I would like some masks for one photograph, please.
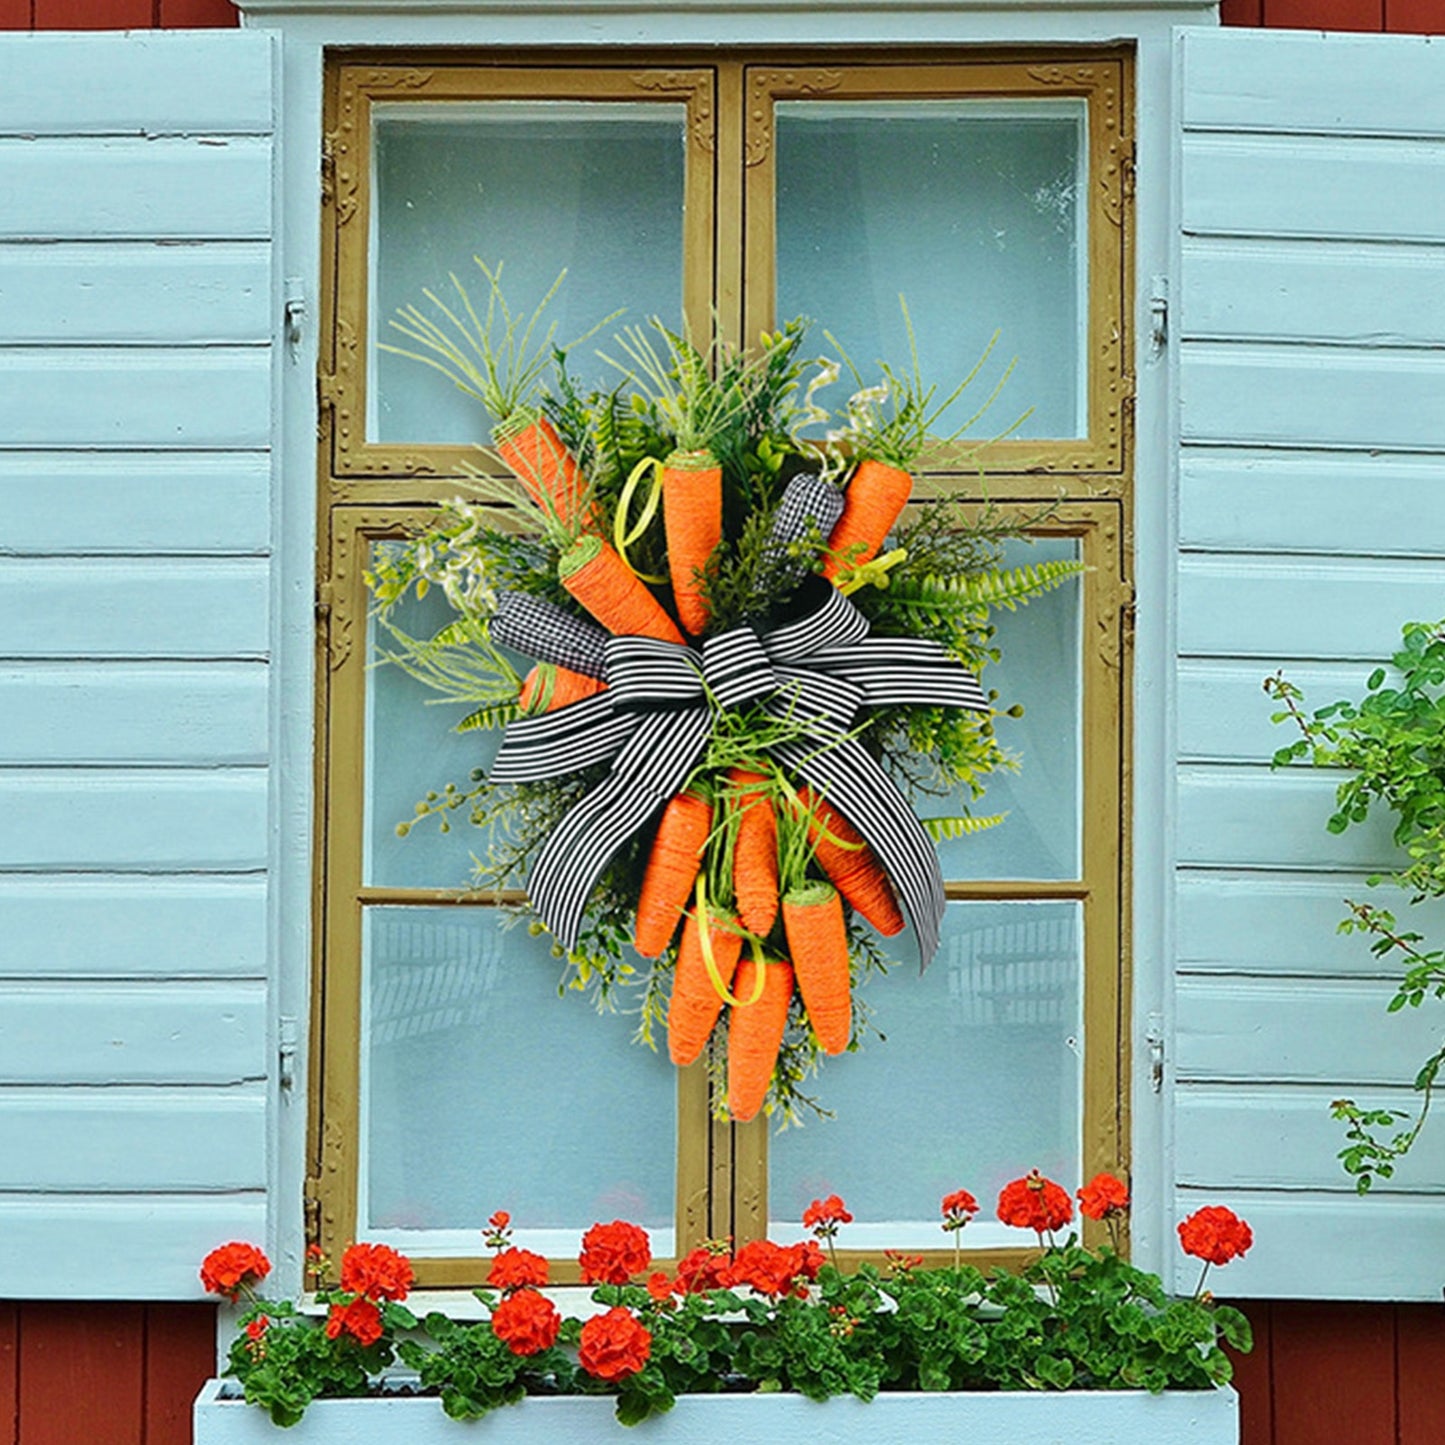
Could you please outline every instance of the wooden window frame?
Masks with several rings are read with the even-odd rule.
[[[1118,47],[1038,56],[978,51],[876,56],[788,57],[786,53],[426,56],[343,56],[326,73],[322,252],[324,285],[318,442],[317,826],[311,1100],[308,1121],[307,1234],[333,1259],[357,1235],[362,909],[380,904],[491,906],[507,895],[465,895],[456,890],[370,888],[362,880],[366,618],[365,549],[449,498],[473,447],[384,444],[364,437],[372,116],[375,105],[488,99],[659,100],[687,105],[683,306],[690,323],[704,330],[710,312],[730,340],[773,326],[772,103],[780,99],[899,99],[958,95],[1082,96],[1088,103],[1088,435],[1081,439],[999,443],[988,455],[989,497],[1024,516],[1056,504],[1040,534],[1077,537],[1089,570],[1082,579],[1082,874],[1060,882],[1022,879],[947,883],[950,900],[1077,900],[1083,907],[1085,1056],[1081,1153],[1083,1172],[1128,1170],[1128,1014],[1130,969],[1127,824],[1131,787],[1125,746],[1131,730],[1133,377],[1129,266],[1132,217],[1132,60]],[[708,1118],[706,1073],[702,1064],[678,1072],[677,1252],[711,1237],[760,1238],[768,1220],[766,1122],[724,1125]],[[480,1284],[487,1262],[479,1256],[416,1258],[418,1284],[442,1288]],[[929,475],[942,490],[977,498],[972,472],[961,464]],[[1023,1248],[971,1250],[972,1262],[1017,1267],[1031,1254]],[[577,1282],[575,1261],[557,1261],[554,1279]],[[882,1262],[878,1251],[842,1251],[839,1260]]]

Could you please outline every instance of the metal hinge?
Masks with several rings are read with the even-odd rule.
[[[1145,1037],[1148,1054],[1150,1074],[1150,1085],[1153,1093],[1160,1094],[1163,1087],[1165,1063],[1165,1048],[1162,1015],[1156,1012],[1148,1015],[1147,1028]]]
[[[334,409],[339,391],[338,380],[335,374],[318,372],[317,379],[317,400],[319,409]]]
[[[293,352],[299,347],[303,334],[303,325],[306,314],[306,301],[304,285],[301,278],[292,276],[285,279],[284,312],[284,321],[287,344]]]
[[[1151,278],[1150,300],[1149,304],[1151,349],[1156,354],[1162,353],[1167,346],[1169,330],[1169,281],[1165,275],[1156,275]]]
[[[318,622],[324,622],[329,619],[334,602],[334,588],[331,582],[322,582],[317,585],[315,597],[315,617]]]
[[[298,1034],[297,1021],[294,1016],[282,1016],[278,1022],[279,1087],[284,1091],[290,1091],[295,1088],[296,1078],[295,1068],[298,1048]]]
[[[1131,140],[1128,145],[1128,150],[1121,163],[1121,186],[1123,198],[1130,199],[1135,196],[1137,180],[1137,144]]]

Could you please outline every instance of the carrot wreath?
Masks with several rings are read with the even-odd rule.
[[[673,452],[665,461],[661,476],[664,527],[674,604],[684,630],[697,637],[706,629],[710,614],[703,590],[705,568],[722,539],[722,469],[711,452],[705,449]]]
[[[604,691],[606,685],[599,680],[558,665],[539,663],[530,670],[523,682],[519,695],[519,704],[523,712],[550,712]]]
[[[651,958],[660,955],[670,941],[696,881],[704,849],[712,829],[713,810],[710,804],[697,794],[686,792],[676,795],[664,809],[643,878],[636,911],[635,946],[640,955]]]
[[[678,952],[667,1018],[669,1057],[676,1066],[691,1064],[699,1057],[718,1020],[724,1000],[718,984],[725,990],[731,985],[738,963],[743,940],[735,920],[725,914],[708,915],[708,939],[714,968],[709,969],[703,947],[703,931],[699,919],[702,907],[686,916]]]
[[[823,575],[831,582],[842,572],[850,571],[873,559],[908,502],[913,489],[913,478],[906,470],[875,458],[866,458],[857,465],[845,494],[843,512],[829,537],[830,554],[825,561]]]
[[[835,1055],[846,1049],[851,1035],[852,1020],[848,940],[840,895],[831,884],[815,880],[790,891],[782,900],[784,927],[800,993],[820,1045],[826,1054]]]
[[[779,871],[777,822],[765,776],[741,767],[729,769],[727,780],[739,812],[733,859],[733,887],[741,920],[750,933],[765,939],[772,929],[777,916],[779,897]]]
[[[566,590],[601,624],[617,636],[646,636],[681,645],[684,640],[674,622],[641,581],[609,544],[590,534],[579,538],[563,555],[559,564],[559,579]]]
[[[836,809],[805,786],[799,790],[799,797],[810,813],[809,836],[815,847],[817,861],[852,908],[858,912],[881,934],[891,936],[903,930],[904,921],[891,885],[872,851],[857,831]]]
[[[794,984],[794,968],[786,961],[766,962],[749,957],[740,963],[736,976],[738,999],[756,998],[754,1002],[735,1004],[730,1011],[728,1042],[728,1110],[735,1122],[747,1122],[756,1116],[768,1092],[787,1021]],[[757,993],[758,969],[764,970],[761,993]]]

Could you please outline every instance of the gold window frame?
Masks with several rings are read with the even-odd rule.
[[[764,54],[417,56],[407,65],[355,55],[328,62],[323,153],[323,330],[319,363],[316,846],[311,1077],[306,1189],[307,1233],[333,1260],[357,1235],[362,908],[386,902],[488,907],[506,898],[447,890],[368,888],[361,877],[367,599],[361,574],[369,541],[393,535],[454,493],[461,463],[477,458],[473,447],[371,443],[364,432],[372,108],[379,103],[517,99],[681,101],[687,106],[683,275],[685,315],[701,331],[712,314],[733,340],[773,326],[772,105],[777,99],[1072,95],[1088,101],[1088,436],[1074,440],[1001,442],[988,451],[989,497],[1022,516],[1058,504],[1037,532],[1078,537],[1088,570],[1082,584],[1082,870],[1077,880],[949,881],[949,899],[1080,901],[1084,917],[1083,1171],[1128,1173],[1128,941],[1129,675],[1132,638],[1131,526],[1133,389],[1129,265],[1133,185],[1132,58],[1117,48],[1038,57],[977,52],[943,57],[936,51],[859,60]],[[678,1253],[711,1237],[760,1238],[768,1219],[766,1122],[732,1126],[709,1119],[705,1068],[679,1071],[676,1222]],[[479,1255],[415,1259],[419,1285],[476,1286],[488,1263]],[[1033,1254],[1023,1247],[969,1251],[976,1264],[1017,1267]],[[971,467],[932,476],[937,489],[977,499]],[[839,1250],[841,1262],[883,1261],[878,1252]],[[577,1281],[575,1261],[554,1264],[558,1283]],[[1085,1238],[1100,1239],[1102,1227],[1085,1222]],[[953,1256],[925,1250],[931,1263]]]

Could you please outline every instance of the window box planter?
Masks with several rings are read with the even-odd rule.
[[[1232,1389],[1171,1392],[1155,1396],[1140,1392],[1088,1392],[955,1394],[887,1393],[866,1404],[845,1396],[820,1404],[792,1394],[683,1396],[673,1411],[627,1430],[615,1422],[611,1397],[530,1398],[472,1424],[449,1421],[434,1398],[401,1397],[316,1401],[300,1424],[282,1433],[262,1411],[228,1396],[229,1383],[211,1379],[195,1401],[193,1445],[390,1445],[398,1440],[413,1445],[592,1445],[601,1440],[636,1441],[638,1445],[712,1445],[723,1440],[767,1440],[772,1445],[853,1445],[949,1445],[964,1439],[975,1445],[1199,1445],[1238,1445],[1238,1397]]]

